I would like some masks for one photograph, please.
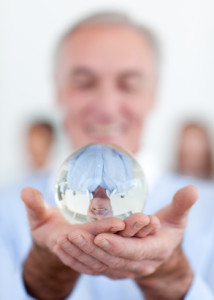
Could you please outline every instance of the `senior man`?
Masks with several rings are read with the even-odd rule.
[[[192,186],[188,186],[177,191],[171,203],[165,206],[153,216],[140,213],[131,215],[123,221],[116,218],[109,218],[81,225],[69,225],[54,206],[45,204],[43,197],[37,189],[25,188],[22,192],[22,197],[27,209],[33,243],[31,242],[23,206],[14,199],[19,197],[15,193],[11,196],[12,190],[3,196],[9,199],[1,211],[1,263],[5,268],[1,279],[3,299],[60,299],[127,299],[190,299],[213,299],[212,287],[213,281],[209,272],[212,268],[214,227],[206,197],[207,188],[204,194],[203,205],[195,204],[186,235],[184,236],[187,220],[187,214],[197,198],[197,190]],[[117,14],[100,14],[84,20],[66,34],[58,48],[56,71],[56,82],[58,99],[65,112],[65,125],[74,149],[92,142],[109,142],[123,147],[135,154],[139,153],[141,134],[145,119],[154,104],[157,82],[157,54],[154,41],[149,31],[134,24],[125,17]],[[188,180],[163,177],[150,195],[148,212],[153,212],[168,201],[164,198],[171,196],[171,191]],[[47,182],[46,178],[36,178],[33,184],[30,180],[26,185],[34,186],[44,192]],[[183,237],[186,251],[184,255],[181,245]],[[170,192],[166,190],[165,185],[171,186]],[[7,217],[11,211],[11,219]]]

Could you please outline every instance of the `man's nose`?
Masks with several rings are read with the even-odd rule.
[[[96,105],[99,112],[100,113],[102,113],[102,115],[107,117],[111,117],[115,116],[118,112],[120,108],[121,102],[120,95],[118,91],[114,85],[112,84],[102,84],[104,85],[100,86],[97,92],[96,99]]]

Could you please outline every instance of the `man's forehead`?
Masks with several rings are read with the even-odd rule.
[[[62,60],[65,60],[77,65],[80,64],[93,64],[111,66],[116,63],[118,66],[130,68],[129,66],[134,64],[138,65],[142,62],[144,63],[153,60],[152,50],[146,37],[145,37],[135,29],[122,25],[101,25],[91,25],[77,30],[67,37],[63,44],[61,54]]]

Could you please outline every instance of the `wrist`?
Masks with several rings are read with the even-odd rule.
[[[27,292],[32,296],[39,299],[50,300],[48,299],[55,300],[64,299],[70,293],[74,286],[79,275],[80,274],[66,266],[59,260],[57,256],[47,249],[41,247],[35,244],[34,244],[24,264],[23,269],[23,277],[25,284]]]
[[[154,273],[150,275],[145,277],[139,278],[136,281],[140,287],[143,292],[146,299],[149,300],[157,299],[160,300],[183,300],[190,287],[193,279],[193,272],[190,267],[188,262],[180,246],[173,252],[170,258],[159,267]]]

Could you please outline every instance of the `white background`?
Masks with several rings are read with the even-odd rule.
[[[130,1],[118,0],[34,0],[0,0],[0,125],[0,184],[4,184],[19,176],[22,172],[23,159],[21,155],[22,141],[20,133],[26,120],[35,114],[58,116],[54,102],[54,93],[52,81],[52,67],[53,53],[58,39],[67,27],[86,14],[105,9],[115,9],[128,13],[138,21],[150,26],[157,34],[161,42],[163,55],[164,54],[161,80],[156,109],[149,120],[146,131],[145,142],[150,152],[165,166],[170,165],[172,158],[173,146],[178,125],[188,118],[198,118],[206,121],[210,126],[210,130],[213,138],[214,126],[214,0],[135,0]]]

